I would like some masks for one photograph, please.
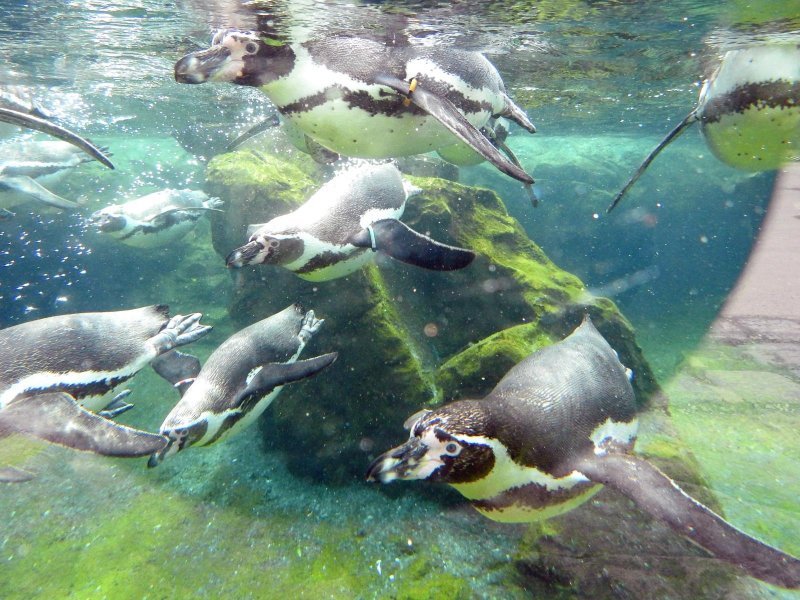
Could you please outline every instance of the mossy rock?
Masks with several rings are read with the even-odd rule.
[[[515,364],[536,349],[569,335],[587,312],[642,383],[637,390],[642,400],[658,387],[635,341],[631,326],[610,301],[581,302],[586,293],[580,280],[556,266],[527,236],[494,192],[437,178],[408,177],[422,191],[409,200],[403,220],[413,228],[443,242],[473,249],[478,257],[469,267],[456,272],[439,273],[418,269],[376,254],[376,263],[338,280],[311,283],[279,268],[258,266],[239,270],[228,307],[235,325],[245,326],[298,301],[326,320],[322,329],[305,352],[306,357],[330,351],[339,351],[339,360],[318,377],[287,387],[261,426],[269,443],[285,452],[288,463],[297,473],[334,482],[360,478],[370,459],[381,449],[406,437],[401,425],[415,411],[463,394],[482,396]],[[244,151],[216,157],[209,165],[206,189],[226,202],[226,214],[216,217],[213,227],[214,245],[221,256],[245,241],[247,223],[262,222],[290,210],[304,201],[324,182],[285,157]]]
[[[246,242],[247,225],[255,223],[262,223],[292,210],[309,196],[315,189],[317,183],[294,161],[290,162],[282,160],[274,155],[251,150],[243,150],[215,156],[207,166],[205,190],[209,195],[222,198],[225,202],[225,213],[212,218],[213,241],[215,250],[222,256]]]
[[[483,339],[466,350],[452,357],[437,370],[436,381],[442,390],[445,398],[479,398],[486,395],[497,382],[496,375],[505,373],[531,353],[555,342],[550,336],[543,332],[538,325],[529,323],[508,328]],[[491,380],[487,380],[486,373],[494,375]]]

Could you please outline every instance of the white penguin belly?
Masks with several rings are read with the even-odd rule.
[[[540,521],[566,513],[576,508],[587,501],[602,489],[602,485],[596,484],[562,502],[554,502],[546,506],[536,507],[520,502],[515,502],[509,505],[492,509],[483,508],[479,506],[474,507],[479,513],[497,522],[512,523],[523,523]]]
[[[297,235],[303,240],[303,254],[297,259],[283,266],[305,280],[312,281],[325,281],[345,276],[359,269],[371,259],[373,252],[364,250],[348,244],[341,245],[326,243],[308,234],[301,233]],[[325,256],[326,253],[341,253],[343,258],[327,266],[321,266],[312,271],[302,272],[303,268],[311,261],[320,256]]]
[[[279,394],[283,386],[279,386],[265,396],[248,412],[243,414],[240,419],[227,429],[220,431],[227,418],[232,415],[241,414],[241,410],[237,408],[224,411],[221,413],[213,413],[206,411],[202,413],[199,420],[207,422],[207,427],[206,432],[203,437],[196,441],[193,445],[202,446],[213,442],[215,443],[227,438],[239,432],[247,427],[255,421],[269,406]]]
[[[71,371],[58,373],[45,371],[37,372],[22,379],[11,385],[0,394],[0,410],[17,396],[27,391],[52,389],[58,387],[81,385],[89,385],[97,382],[124,379],[131,377],[148,364],[154,358],[155,353],[144,352],[129,363],[114,371]],[[89,407],[102,403],[103,395],[95,395],[82,399],[80,403]]]
[[[457,138],[432,117],[408,112],[396,117],[373,113],[350,105],[341,97],[343,89],[366,92],[377,100],[384,100],[397,93],[384,86],[367,84],[343,73],[333,71],[314,61],[302,45],[292,46],[296,54],[295,68],[289,75],[262,87],[262,91],[269,96],[286,118],[296,127],[311,138],[332,151],[348,156],[364,158],[387,158],[425,153],[456,142]],[[422,74],[447,82],[466,96],[487,106],[487,110],[465,115],[477,129],[485,125],[498,102],[498,96],[488,89],[471,88],[457,77],[444,71],[437,65],[426,59],[414,59],[408,63],[406,72],[409,79]],[[311,98],[321,90],[327,90],[325,101],[320,105],[284,113],[282,107],[302,103],[304,99]]]
[[[702,125],[702,129],[708,145],[716,157],[726,164],[743,170],[754,171],[775,170],[788,162],[800,160],[800,105],[790,108],[753,106],[740,113],[733,113],[722,116],[720,120]]]
[[[197,224],[197,220],[193,219],[188,219],[157,231],[142,229],[136,231],[128,237],[124,237],[125,231],[121,232],[123,237],[119,240],[128,245],[133,247],[146,248],[153,248],[167,245],[180,239],[190,232]]]
[[[399,117],[371,114],[363,109],[350,107],[344,100],[337,99],[306,112],[294,113],[287,117],[295,126],[311,138],[327,148],[346,156],[362,158],[386,158],[426,153],[454,143],[457,138],[432,117],[409,114]],[[487,114],[476,119],[481,127],[489,118]]]
[[[348,258],[339,261],[329,266],[305,273],[296,272],[299,277],[305,280],[314,282],[331,280],[346,276],[356,271],[371,260],[375,253],[371,251],[359,250]]]

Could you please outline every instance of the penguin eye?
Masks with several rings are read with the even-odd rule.
[[[446,444],[444,448],[445,453],[450,456],[457,456],[461,450],[461,446],[455,442],[450,441]]]
[[[281,243],[277,240],[270,240],[269,245],[270,248],[277,248],[280,244]]]
[[[258,45],[254,42],[249,42],[244,46],[245,53],[250,54],[255,54],[258,50]]]

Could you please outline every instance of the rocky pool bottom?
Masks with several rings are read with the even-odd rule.
[[[0,596],[7,598],[152,598],[185,597],[274,598],[290,595],[303,598],[644,598],[792,598],[798,596],[736,575],[636,510],[631,503],[606,490],[573,512],[535,526],[496,524],[476,514],[455,492],[422,484],[398,483],[383,487],[355,479],[347,485],[327,486],[288,472],[283,456],[253,428],[225,443],[180,455],[149,472],[142,461],[104,459],[20,440],[2,446],[3,461],[11,454],[29,454],[26,465],[40,476],[27,484],[5,487],[0,502],[5,517],[0,544]],[[798,428],[800,424],[800,370],[774,366],[776,361],[755,344],[730,344],[711,336],[685,360],[675,377],[664,386],[670,400],[672,428],[662,410],[648,412],[638,451],[658,463],[679,455],[700,470],[708,488],[686,485],[691,492],[715,504],[737,526],[794,554],[800,553],[798,534],[800,483]],[[146,371],[138,375],[135,393],[139,399],[161,397],[168,391],[156,376]]]
[[[17,462],[40,474],[32,483],[4,487],[0,507],[7,516],[0,538],[0,596],[7,598],[54,597],[97,598],[227,597],[458,598],[594,597],[758,598],[794,596],[740,577],[607,490],[565,516],[532,526],[496,524],[478,515],[452,490],[418,483],[368,484],[361,478],[372,456],[399,441],[403,419],[420,406],[457,395],[486,392],[486,374],[497,379],[527,349],[564,336],[570,323],[558,321],[562,306],[583,307],[582,281],[555,266],[491,194],[434,179],[418,180],[429,193],[407,211],[408,224],[491,256],[474,271],[436,279],[385,262],[327,286],[311,287],[276,269],[250,272],[232,282],[218,256],[240,232],[259,197],[282,211],[308,197],[318,173],[302,159],[288,167],[262,151],[236,159],[220,157],[207,172],[165,145],[120,146],[115,155],[123,168],[111,174],[97,170],[70,179],[75,193],[114,195],[134,187],[149,191],[157,174],[141,169],[153,158],[172,169],[175,180],[228,196],[227,220],[201,226],[185,244],[146,256],[102,242],[93,247],[103,264],[87,268],[94,294],[79,301],[102,310],[169,301],[174,311],[203,310],[216,331],[191,350],[203,358],[236,329],[281,308],[298,297],[329,320],[305,354],[337,349],[363,371],[331,373],[287,388],[258,424],[231,441],[183,453],[151,471],[142,462],[105,459],[15,439],[0,444],[0,462]],[[637,449],[669,473],[693,495],[725,513],[736,526],[798,555],[798,454],[799,375],[751,344],[708,338],[695,353],[685,353],[706,326],[718,297],[704,305],[669,296],[671,280],[662,276],[660,297],[680,308],[636,333],[612,303],[591,301],[594,313],[622,345],[626,364],[636,361],[638,391],[650,395],[659,389],[647,363],[655,365],[663,392],[651,396]],[[154,431],[177,397],[147,369],[129,383],[136,408],[123,420]],[[751,192],[755,180],[707,167],[699,176],[710,198],[741,186]],[[571,139],[563,156],[544,155],[554,165],[573,159],[589,170],[588,148],[632,147],[617,140],[596,146]],[[607,245],[654,224],[651,213],[634,210],[607,234]],[[730,215],[714,225],[737,241],[751,235],[754,219]],[[565,208],[554,198],[550,210],[536,213],[556,236]],[[439,317],[437,338],[421,339],[420,307]],[[620,155],[608,156],[603,169],[623,170]],[[583,239],[589,222],[565,224]],[[565,188],[552,182],[586,200],[577,180]],[[379,427],[370,440],[362,434],[371,422]],[[730,250],[708,244],[717,260]],[[648,285],[633,290],[647,301]],[[699,222],[673,211],[671,219]],[[679,247],[696,236],[683,231]],[[511,214],[521,207],[505,200]],[[706,263],[691,264],[711,274]]]

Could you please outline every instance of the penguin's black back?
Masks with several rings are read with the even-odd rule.
[[[160,331],[169,319],[168,308],[165,304],[123,311],[80,313],[45,318],[8,328],[0,331],[0,391],[8,385],[38,372],[62,373],[67,372],[114,372],[146,353],[145,342]]]
[[[266,224],[264,230],[268,233],[282,233],[287,234],[305,232],[326,243],[340,245],[346,244],[352,235],[362,230],[361,218],[372,210],[373,220],[401,216],[406,200],[406,193],[400,173],[392,163],[368,165],[351,169],[340,174],[323,185],[306,203],[289,216],[279,217]]]
[[[489,413],[490,435],[504,442],[511,457],[519,463],[536,467],[557,476],[564,476],[573,470],[569,465],[570,458],[595,449],[590,436],[595,429],[609,418],[616,422],[630,422],[636,415],[635,399],[625,368],[619,361],[615,352],[587,318],[576,331],[563,341],[536,352],[512,368],[485,399],[485,406]]]

